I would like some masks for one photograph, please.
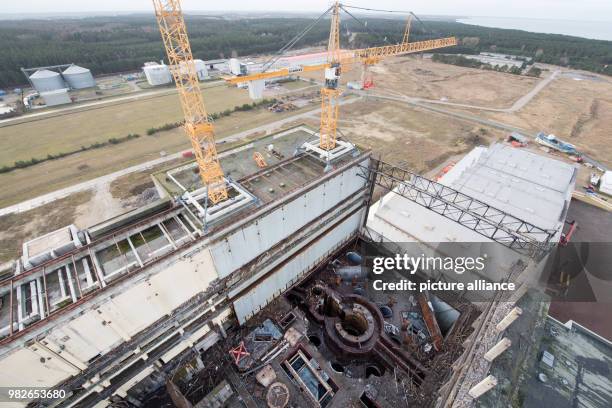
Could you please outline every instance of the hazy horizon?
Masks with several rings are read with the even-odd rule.
[[[409,5],[400,0],[379,0],[375,3],[363,0],[355,0],[344,4],[355,6],[391,10],[412,11],[419,15],[450,17],[479,17],[544,19],[576,21],[612,21],[612,2],[603,2],[599,0],[585,0],[578,2],[571,0],[517,0],[513,2],[501,1],[471,0],[458,1],[454,0],[439,0],[435,3],[425,0],[412,0]],[[80,0],[57,0],[53,3],[46,0],[24,0],[4,4],[0,16],[10,16],[14,19],[27,17],[33,14],[43,16],[100,15],[153,12],[151,0],[105,0],[102,5],[98,2],[84,2]],[[254,5],[252,1],[239,0],[229,3],[205,3],[206,7],[199,0],[183,0],[183,9],[188,13],[271,13],[278,14],[315,13],[324,11],[330,4],[330,0],[295,0],[290,3],[273,0],[261,0]]]

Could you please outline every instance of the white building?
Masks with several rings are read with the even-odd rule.
[[[375,241],[406,244],[409,248],[413,243],[427,243],[418,247],[421,251],[452,250],[459,249],[464,254],[486,251],[492,260],[482,276],[494,281],[503,279],[511,263],[517,259],[516,253],[507,246],[494,244],[513,239],[513,233],[507,234],[500,226],[504,225],[526,231],[525,236],[537,243],[549,242],[554,243],[559,241],[575,184],[577,170],[575,166],[506,145],[498,144],[488,147],[476,147],[443,176],[439,183],[431,183],[425,179],[412,179],[416,186],[401,191],[396,188],[371,206],[368,217],[367,229]],[[457,202],[457,207],[447,206],[444,200],[432,200],[431,196],[439,193]],[[405,197],[407,193],[418,198],[412,200]],[[420,196],[417,189],[429,192]],[[455,192],[466,195],[469,199],[456,195]],[[461,256],[461,254],[449,254],[449,256]],[[490,222],[484,222],[489,216]]]
[[[54,91],[41,92],[40,95],[43,99],[48,107],[53,106],[71,103],[71,99],[68,93],[68,87],[63,89],[53,90]]]
[[[606,171],[602,176],[600,179],[599,190],[602,193],[612,196],[612,171]]]
[[[143,71],[149,84],[149,85],[156,86],[163,85],[171,83],[172,79],[169,67],[164,64],[160,64],[153,62],[149,62],[144,64]]]
[[[160,64],[153,62],[149,62],[144,64],[143,71],[149,84],[153,86],[156,86],[168,84],[172,82],[172,76],[171,67],[162,63]],[[209,78],[207,66],[203,60],[195,59],[194,62],[197,76],[200,81],[205,80]],[[184,69],[182,66],[181,68],[182,72]]]

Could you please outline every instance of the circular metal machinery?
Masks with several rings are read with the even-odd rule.
[[[356,294],[343,295],[324,285],[317,283],[310,290],[309,312],[318,323],[322,325],[327,346],[334,351],[348,358],[363,357],[370,355],[374,347],[381,337],[384,326],[384,322],[381,312],[377,306],[364,297]]]
[[[283,408],[289,403],[290,394],[287,386],[280,382],[276,382],[271,385],[268,389],[266,397],[267,404],[269,408]]]

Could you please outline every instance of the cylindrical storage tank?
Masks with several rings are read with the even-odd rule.
[[[195,67],[196,72],[199,80],[204,80],[208,78],[208,70],[206,65],[203,60],[199,59],[195,59],[194,61]]]
[[[37,71],[29,77],[35,89],[39,92],[45,92],[52,91],[65,88],[64,82],[60,74],[56,72],[44,69]]]
[[[62,72],[63,76],[70,88],[76,89],[90,88],[96,86],[95,81],[89,69],[75,65],[72,65]]]
[[[164,65],[144,65],[143,70],[149,84],[155,86],[167,84],[172,81],[172,77],[168,66]]]
[[[229,61],[229,65],[230,71],[233,75],[240,75],[241,73],[241,64],[239,60],[235,58],[231,58]]]

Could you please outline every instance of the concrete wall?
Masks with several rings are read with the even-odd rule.
[[[239,298],[234,303],[234,310],[239,323],[242,324],[282,293],[290,286],[295,283],[308,272],[322,261],[331,253],[358,232],[363,211],[358,211],[326,233],[322,237],[318,237],[316,241],[292,257],[290,261],[286,263],[258,285]]]
[[[181,304],[207,288],[211,282],[218,277],[209,251],[205,248],[189,257],[178,260],[151,277],[132,286],[128,289],[102,302],[98,307],[85,310],[83,314],[66,323],[51,328],[46,335],[40,337],[39,343],[29,347],[15,349],[0,357],[0,383],[4,386],[27,386],[50,387],[78,373],[89,365],[89,360],[106,353],[165,315],[169,314]],[[45,363],[41,362],[41,358],[45,358]]]
[[[359,168],[354,166],[310,190],[300,195],[295,199],[279,207],[270,213],[239,229],[213,245],[211,249],[213,260],[220,277],[224,277],[249,262],[289,236],[339,203],[365,187],[365,179],[359,176]]]

